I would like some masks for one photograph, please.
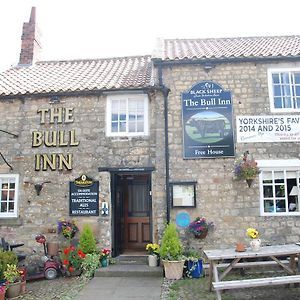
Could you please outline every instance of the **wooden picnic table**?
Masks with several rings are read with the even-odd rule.
[[[217,295],[217,300],[221,300],[221,294],[219,290],[239,288],[254,287],[268,285],[275,285],[300,282],[300,275],[296,275],[296,257],[300,255],[300,246],[296,244],[288,244],[284,245],[278,245],[261,247],[257,252],[249,248],[244,252],[236,252],[234,248],[230,249],[226,249],[204,250],[204,253],[208,260],[210,265],[209,272],[209,279],[210,289],[211,291],[213,286]],[[257,266],[261,264],[261,258],[269,258],[281,267],[289,275],[275,277],[247,279],[240,280],[222,281],[224,278],[233,268],[238,267],[240,260],[245,259],[252,259],[252,265]],[[225,260],[232,260],[225,268],[223,272],[217,267]],[[289,264],[284,264],[279,257],[289,257]]]

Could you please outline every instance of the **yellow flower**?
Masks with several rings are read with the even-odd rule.
[[[248,228],[247,231],[247,235],[253,239],[257,238],[259,235],[258,231],[254,228]]]
[[[149,254],[157,254],[159,251],[159,245],[157,244],[147,244],[146,246],[146,250],[147,250]]]

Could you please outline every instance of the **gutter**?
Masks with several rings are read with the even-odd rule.
[[[166,215],[167,223],[171,222],[170,221],[170,189],[169,180],[170,176],[169,159],[169,151],[168,130],[168,95],[170,91],[170,89],[166,87],[163,83],[162,72],[162,66],[158,64],[158,71],[159,89],[162,91],[164,99],[164,125],[165,130],[164,134],[165,138],[165,175],[166,197],[166,208],[167,206]]]
[[[267,63],[284,61],[287,62],[299,61],[300,60],[300,56],[286,57],[281,56],[277,57],[242,57],[220,58],[206,58],[198,59],[200,58],[195,59],[187,58],[168,60],[164,60],[160,58],[154,58],[152,59],[154,66],[164,66],[185,65],[199,65],[229,63],[239,63],[243,62],[244,63],[248,62],[257,63]]]

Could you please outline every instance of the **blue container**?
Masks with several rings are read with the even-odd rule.
[[[194,278],[199,278],[203,276],[202,271],[203,273],[203,268],[202,259],[198,259],[198,261],[193,261],[189,260],[187,263],[187,267],[191,277]]]

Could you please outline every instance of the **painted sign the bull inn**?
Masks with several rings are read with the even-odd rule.
[[[184,158],[199,158],[222,157],[227,157],[234,156],[233,128],[232,123],[232,99],[230,91],[226,91],[218,84],[212,81],[201,81],[193,86],[190,90],[182,94],[182,111],[184,154]]]

